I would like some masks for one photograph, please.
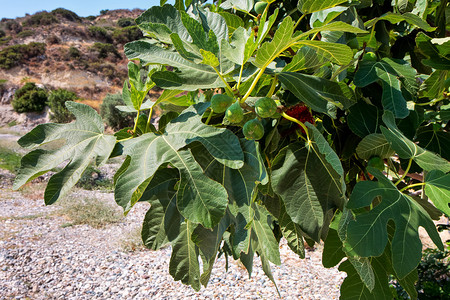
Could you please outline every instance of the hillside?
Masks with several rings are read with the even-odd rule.
[[[48,89],[63,88],[75,92],[80,98],[92,100],[101,100],[106,93],[112,93],[120,90],[127,75],[127,60],[123,52],[123,45],[142,36],[140,30],[135,26],[134,19],[142,13],[140,9],[103,11],[99,16],[80,17],[73,12],[60,7],[50,12],[44,11],[14,19],[3,18],[0,22],[0,81],[2,85],[0,89],[0,99],[2,103],[9,103],[14,91],[28,80],[42,85]]]

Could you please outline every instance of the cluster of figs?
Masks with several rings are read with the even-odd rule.
[[[228,122],[236,124],[241,123],[244,119],[244,111],[239,102],[232,97],[225,94],[215,94],[211,99],[211,109],[216,113],[225,113],[225,118]],[[269,118],[273,116],[277,113],[277,104],[272,98],[266,97],[262,97],[256,101],[254,109],[257,115],[261,118]],[[243,127],[243,133],[246,139],[253,140],[258,140],[262,138],[264,134],[264,128],[262,123],[257,117],[246,122]]]

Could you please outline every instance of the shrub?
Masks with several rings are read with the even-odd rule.
[[[446,250],[442,251],[438,249],[431,249],[429,248],[424,251],[421,261],[417,269],[418,271],[419,278],[415,285],[418,293],[418,299],[423,300],[439,299],[444,300],[450,299],[450,251]],[[394,297],[397,299],[408,299],[407,293],[395,279],[391,283],[393,289]]]
[[[10,20],[5,23],[5,28],[9,31],[16,33],[20,33],[18,32],[22,31],[22,27],[19,23],[14,20]]]
[[[66,9],[62,8],[58,8],[50,12],[54,15],[58,15],[70,21],[75,22],[81,22],[82,20],[76,13]]]
[[[74,93],[64,89],[59,89],[52,92],[51,93],[48,98],[48,104],[51,111],[50,118],[53,122],[64,123],[72,121],[74,117],[67,109],[65,105],[65,101],[72,101],[77,99],[77,95]]]
[[[114,45],[107,43],[102,43],[96,42],[91,48],[90,46],[90,50],[93,51],[97,52],[98,54],[97,53],[98,58],[107,58],[109,54],[113,54],[116,58],[121,58],[121,56]]]
[[[58,18],[57,18],[52,14],[46,11],[42,11],[37,13],[33,15],[28,19],[23,22],[23,26],[41,26],[54,24],[59,22]]]
[[[27,112],[41,112],[44,108],[46,104],[47,100],[47,92],[43,89],[37,87],[35,83],[27,82],[24,86],[16,91],[14,97],[12,101],[12,105],[15,111],[20,113]]]
[[[120,44],[125,44],[132,41],[140,39],[144,36],[143,35],[140,29],[135,25],[127,27],[123,28],[117,29],[113,32],[112,38],[113,37],[115,43]]]
[[[20,155],[13,151],[7,148],[1,147],[0,145],[0,169],[4,169],[16,174],[20,167],[21,155]]]
[[[31,36],[33,36],[35,32],[32,30],[26,30],[22,31],[19,33],[17,35],[18,38],[25,38]]]
[[[106,29],[102,27],[96,26],[92,26],[88,28],[90,36],[94,38],[108,43],[112,42],[112,39],[110,35]]]
[[[136,25],[136,24],[133,18],[127,17],[125,18],[120,18],[117,22],[118,26],[123,27],[127,27],[131,26]]]
[[[45,54],[46,48],[44,43],[40,43],[32,42],[33,43],[16,45],[9,46],[0,51],[0,68],[5,69],[9,69],[13,67],[21,64],[25,62],[29,59],[37,56]]]
[[[77,183],[76,186],[83,189],[88,190],[100,189],[107,190],[112,190],[113,186],[112,180],[108,178],[98,169],[90,165],[83,173],[80,179]]]
[[[6,35],[5,31],[4,31],[0,29],[0,38],[2,38],[6,36]]]
[[[81,57],[81,52],[76,48],[72,46],[68,50],[68,54],[69,58],[73,59],[77,59]]]
[[[11,36],[6,36],[1,38],[0,39],[0,45],[3,45],[9,43],[10,40],[11,42],[12,38]]]
[[[100,15],[106,15],[109,11],[109,9],[103,9],[105,10],[100,10]]]
[[[115,107],[121,105],[125,105],[125,104],[120,93],[116,94],[110,94],[106,95],[100,107],[100,114],[107,125],[112,128],[116,130],[120,128],[132,126],[134,119],[133,114],[120,111]]]
[[[92,21],[96,20],[97,17],[92,15],[85,17],[86,20]]]

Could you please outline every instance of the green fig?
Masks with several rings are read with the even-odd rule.
[[[251,140],[257,140],[261,139],[264,135],[264,128],[261,122],[257,119],[251,119],[244,124],[243,131],[245,138]]]
[[[214,112],[218,113],[222,113],[225,112],[228,107],[234,102],[233,98],[227,95],[223,94],[215,94],[211,99],[211,108]]]
[[[267,5],[267,2],[260,1],[260,2],[255,3],[254,8],[255,12],[258,14],[263,14],[264,11]]]
[[[271,98],[267,97],[263,97],[263,98],[258,99],[255,104],[255,110],[258,115],[263,118],[268,118],[274,115],[277,111],[277,105],[275,101]]]
[[[244,114],[243,110],[238,101],[237,101],[231,105],[226,111],[225,114],[225,118],[231,123],[239,123],[243,120],[244,116]]]

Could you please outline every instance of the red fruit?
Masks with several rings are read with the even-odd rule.
[[[303,104],[298,104],[294,106],[285,111],[286,114],[298,120],[303,123],[308,122],[314,125],[315,123],[314,119],[308,107]],[[301,129],[303,133],[304,135],[305,133],[303,129],[300,125],[298,125]]]

